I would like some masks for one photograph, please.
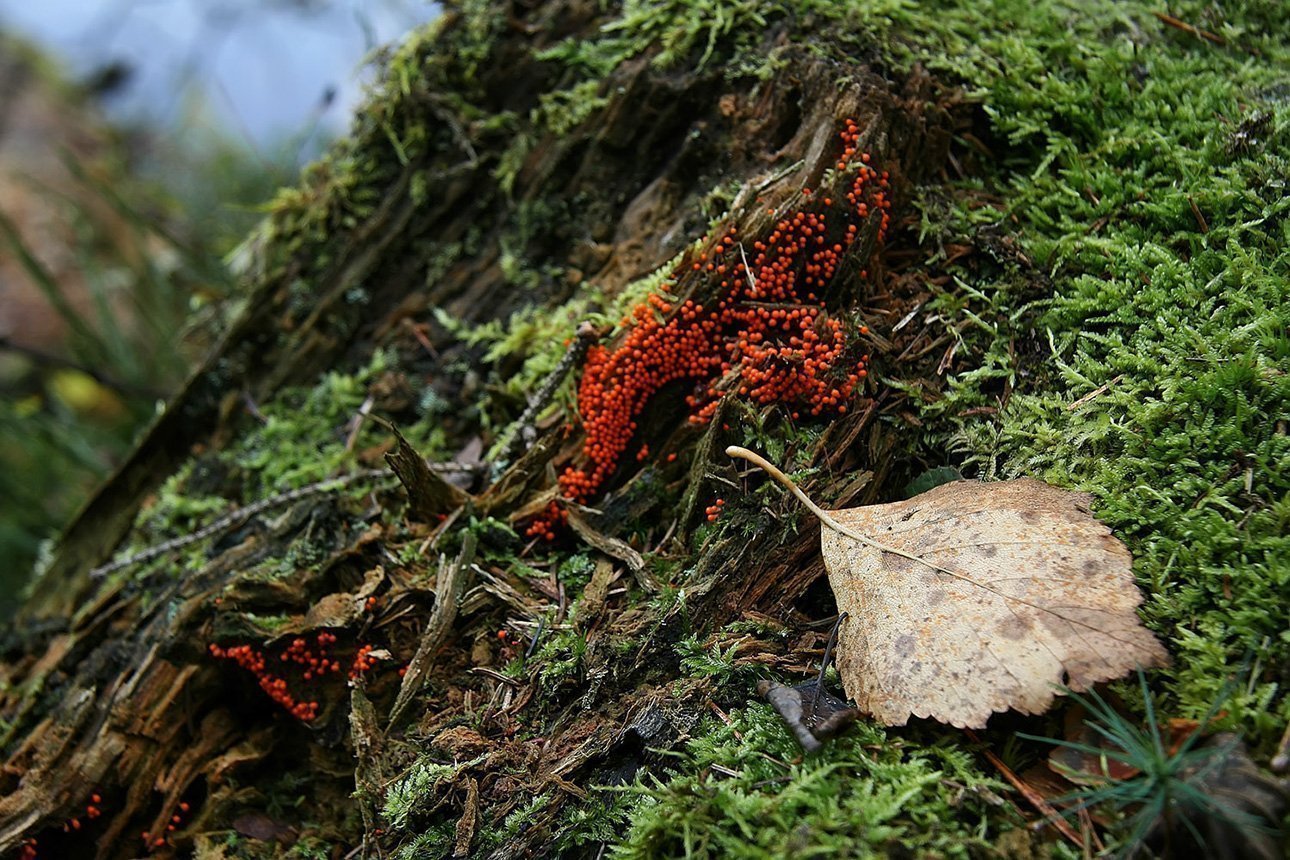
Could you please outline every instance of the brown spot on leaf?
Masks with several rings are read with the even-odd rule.
[[[1004,637],[1013,641],[1021,639],[1030,631],[1032,623],[1017,615],[1012,615],[1001,622],[998,627],[998,632]]]
[[[914,652],[916,644],[916,638],[908,634],[902,634],[896,638],[893,644],[893,650],[898,656],[906,658],[911,656]]]
[[[897,556],[891,556],[885,560],[888,572],[895,573],[904,574],[912,572],[915,568],[916,562],[909,559]]]

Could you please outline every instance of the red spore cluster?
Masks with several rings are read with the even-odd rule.
[[[724,507],[725,501],[721,498],[717,498],[714,503],[705,509],[706,518],[708,522],[715,522],[719,517]]]
[[[316,651],[306,638],[294,638],[279,656],[279,660],[293,663],[302,668],[302,680],[309,681],[317,677],[321,678],[329,673],[340,673],[341,663],[331,658],[330,653],[331,646],[336,642],[336,635],[323,631],[316,636],[317,647]]]
[[[39,860],[39,840],[35,837],[26,837],[20,847],[18,857],[22,860]],[[91,821],[101,816],[102,812],[103,799],[100,793],[95,792],[90,795],[89,800],[85,807],[84,816]],[[62,824],[62,831],[66,833],[80,831],[84,825],[78,815],[69,819]]]
[[[359,649],[355,657],[349,672],[349,679],[356,680],[363,674],[376,666],[378,661],[370,655],[373,650],[373,646],[369,645],[363,645]]]
[[[309,722],[317,718],[321,707],[317,701],[301,698],[292,693],[289,682],[277,668],[270,669],[272,661],[264,652],[248,644],[225,647],[212,643],[207,650],[216,658],[230,660],[255,675],[260,687],[274,701],[302,722]],[[297,673],[302,682],[315,683],[331,676],[339,676],[345,666],[331,654],[338,637],[325,630],[312,639],[298,637],[291,640],[277,656],[277,662],[287,664],[281,668]],[[377,662],[371,655],[374,646],[364,644],[358,650],[348,669],[348,676],[352,681],[375,666]]]
[[[101,805],[102,801],[101,795],[96,792],[91,795],[90,800],[85,809],[85,817],[91,820],[98,818],[102,813]],[[78,817],[73,817],[63,824],[63,832],[77,831],[81,829],[82,823]]]
[[[180,802],[177,810],[171,817],[165,828],[167,834],[174,833],[184,822],[185,817],[191,812],[192,806],[187,802]],[[167,836],[154,836],[145,830],[140,836],[146,847],[150,852],[163,847],[167,844]]]
[[[316,718],[320,705],[315,701],[298,701],[289,690],[287,680],[268,670],[268,661],[264,654],[250,645],[239,645],[223,648],[216,644],[210,644],[209,651],[215,658],[231,660],[244,669],[254,674],[260,687],[274,701],[302,722],[309,722]]]
[[[836,165],[839,172],[853,172],[845,204],[805,191],[813,207],[782,216],[766,234],[744,247],[734,226],[689,268],[704,274],[717,286],[715,303],[704,305],[671,297],[667,283],[621,321],[627,330],[617,347],[593,346],[588,351],[576,401],[586,434],[582,452],[586,465],[568,468],[558,479],[564,498],[585,504],[612,475],[637,430],[639,418],[657,391],[676,380],[692,380],[695,388],[687,398],[692,423],[708,423],[723,395],[732,391],[759,404],[781,403],[793,407],[792,415],[844,412],[855,386],[865,377],[867,356],[857,362],[845,362],[849,326],[827,314],[819,297],[837,273],[845,253],[859,235],[859,221],[877,217],[879,241],[889,227],[888,175],[870,168],[868,153],[857,156],[858,126],[849,119],[841,134],[842,150]],[[564,511],[554,502],[529,528],[529,535],[551,539]],[[643,445],[636,459],[649,456]]]

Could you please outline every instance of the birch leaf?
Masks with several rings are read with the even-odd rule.
[[[904,502],[828,511],[819,508],[779,470],[755,453],[733,445],[726,453],[752,462],[786,485],[822,522],[822,553],[839,610],[849,616],[840,631],[836,661],[844,688],[860,709],[887,725],[904,725],[912,714],[963,727],[982,728],[992,713],[1010,709],[1039,715],[1052,705],[1059,684],[1080,691],[1135,670],[1167,663],[1165,648],[1141,624],[1135,611],[1143,599],[1132,578],[1130,552],[1089,511],[1090,496],[1029,479],[987,483],[966,481],[947,483]]]

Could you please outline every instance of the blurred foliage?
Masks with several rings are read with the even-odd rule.
[[[253,155],[207,122],[179,142],[161,138],[144,129],[105,131],[107,145],[86,157],[57,139],[47,145],[60,154],[67,180],[53,187],[24,176],[56,224],[64,263],[58,273],[47,268],[48,236],[41,234],[43,254],[31,245],[36,230],[26,228],[14,200],[0,198],[0,258],[40,292],[67,335],[61,341],[36,344],[0,333],[0,559],[0,618],[14,610],[41,546],[71,516],[96,485],[126,456],[135,439],[217,336],[236,287],[222,259],[260,216],[256,206],[295,170],[296,152],[286,147],[277,156]],[[104,131],[94,107],[40,60],[32,61],[33,82],[54,109],[99,132]],[[59,274],[70,269],[78,274],[74,285]]]

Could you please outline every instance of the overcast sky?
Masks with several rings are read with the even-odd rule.
[[[173,125],[185,118],[185,97],[195,86],[208,99],[210,112],[230,133],[260,148],[284,137],[295,137],[318,120],[328,131],[342,131],[361,92],[363,62],[373,48],[399,38],[412,27],[437,15],[437,7],[426,0],[35,0],[0,0],[0,27],[31,40],[61,60],[72,78],[81,79],[112,63],[124,63],[134,71],[124,86],[103,103],[115,118]],[[324,111],[324,94],[331,90],[337,97]]]

